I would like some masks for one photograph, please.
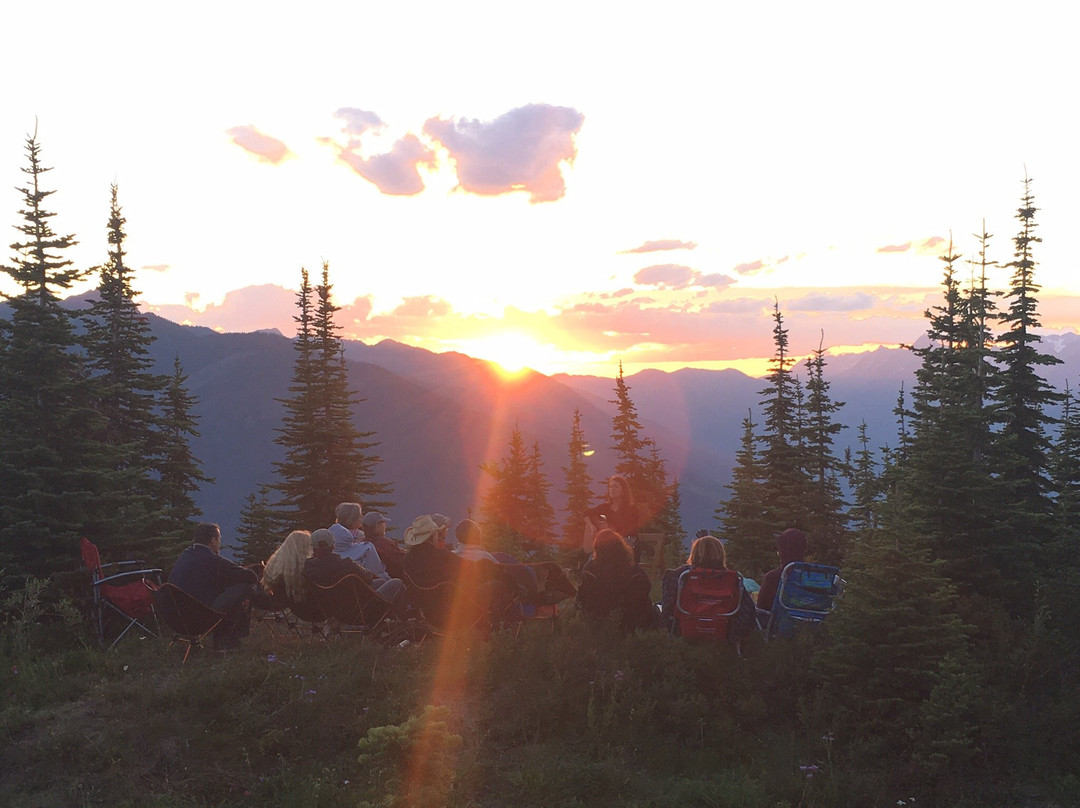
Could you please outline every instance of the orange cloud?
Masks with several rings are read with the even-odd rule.
[[[635,248],[620,251],[618,254],[635,254],[683,249],[692,250],[698,246],[696,242],[670,239],[658,240],[647,241]]]
[[[279,164],[293,155],[284,142],[261,132],[253,125],[232,127],[226,131],[234,143],[260,160],[272,164]]]

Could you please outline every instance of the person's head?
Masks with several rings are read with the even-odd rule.
[[[593,556],[599,565],[620,569],[624,568],[628,570],[634,566],[633,550],[621,535],[611,529],[602,529],[595,534]]]
[[[441,542],[439,527],[430,515],[417,516],[411,525],[405,529],[404,542],[406,546],[412,548],[424,545],[439,546]]]
[[[695,538],[701,538],[710,535],[708,529],[700,529],[695,533]]]
[[[220,527],[214,523],[203,522],[196,525],[193,534],[193,543],[207,546],[215,553],[219,553],[221,546],[221,534]]]
[[[350,502],[344,502],[337,505],[335,509],[335,517],[337,522],[349,530],[355,530],[360,528],[362,509],[360,503]]]
[[[471,519],[464,519],[459,521],[455,528],[455,536],[459,544],[466,544],[481,545],[481,529],[478,523]]]
[[[262,583],[265,590],[271,591],[283,585],[288,597],[296,602],[302,599],[303,578],[302,573],[305,561],[312,555],[312,536],[307,530],[297,530],[291,532],[267,561],[264,568]]]
[[[726,568],[726,553],[722,542],[716,537],[707,534],[698,538],[693,542],[687,562],[693,566],[700,566],[714,568]]]
[[[619,475],[613,475],[608,480],[608,501],[620,508],[625,505],[632,505],[634,501],[628,481],[623,477]]]
[[[324,528],[315,531],[311,534],[311,538],[313,555],[318,558],[323,558],[328,557],[333,553],[335,546],[335,539],[334,534],[329,530]]]
[[[366,538],[370,539],[384,536],[386,527],[387,520],[380,512],[370,511],[363,515],[362,528]]]
[[[805,556],[807,541],[806,533],[796,528],[788,528],[777,537],[777,550],[782,566],[797,561],[803,561]]]

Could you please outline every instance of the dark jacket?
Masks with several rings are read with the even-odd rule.
[[[466,582],[480,582],[504,579],[498,564],[485,559],[473,560],[463,559],[444,547],[436,547],[428,542],[409,548],[404,561],[404,569],[413,583],[421,587],[433,587],[445,582],[461,583]]]
[[[781,575],[785,566],[790,563],[804,560],[807,540],[804,532],[795,528],[790,528],[781,533],[777,540],[777,548],[780,559],[780,565],[767,573],[764,578],[757,599],[757,608],[766,611],[771,611],[779,585]]]
[[[258,578],[255,573],[236,564],[213,552],[209,546],[197,543],[191,545],[182,552],[170,572],[168,581],[208,606],[212,606],[217,598],[228,588],[237,584],[249,584],[255,587],[258,583]]]
[[[636,503],[628,505],[619,510],[615,510],[610,502],[604,502],[585,511],[585,515],[595,526],[600,527],[600,515],[606,516],[606,526],[614,530],[623,538],[635,537],[643,526],[639,508]]]
[[[303,573],[305,578],[317,586],[332,586],[346,576],[352,574],[357,575],[369,585],[372,581],[374,576],[371,572],[353,560],[343,558],[335,553],[331,552],[325,555],[312,557],[306,560]]]
[[[370,539],[391,578],[403,578],[403,566],[406,553],[392,539],[383,536]]]
[[[628,570],[599,564],[591,558],[584,566],[582,572],[582,581],[577,593],[577,601],[583,612],[598,617],[606,617],[616,610],[620,611],[622,627],[628,630],[655,627],[657,623],[657,613],[650,597],[651,584],[647,575],[640,565],[635,565]]]

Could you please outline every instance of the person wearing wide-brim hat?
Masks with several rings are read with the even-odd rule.
[[[487,560],[466,560],[454,554],[443,544],[441,528],[429,514],[415,518],[403,535],[407,551],[403,566],[413,600],[419,603],[428,621],[439,628],[454,628],[482,622],[486,624],[500,615],[513,601],[515,588],[497,563]]]

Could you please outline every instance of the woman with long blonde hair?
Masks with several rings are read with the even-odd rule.
[[[262,579],[262,587],[269,594],[285,594],[291,602],[301,602],[306,594],[306,588],[303,571],[306,560],[312,555],[311,534],[303,529],[291,532],[266,562]]]

